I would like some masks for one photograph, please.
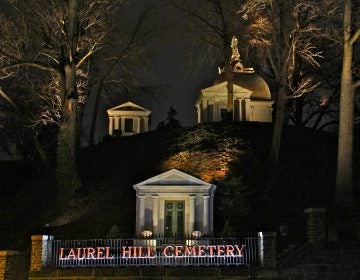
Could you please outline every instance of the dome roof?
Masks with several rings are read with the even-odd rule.
[[[234,84],[238,86],[246,89],[252,92],[251,96],[251,99],[271,99],[271,95],[270,90],[265,80],[255,73],[242,73],[232,72],[233,76]],[[215,80],[213,85],[222,84],[220,83],[226,82],[226,76],[224,72],[223,72]]]

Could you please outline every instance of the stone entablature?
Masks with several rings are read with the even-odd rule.
[[[150,231],[155,235],[190,235],[196,231],[200,231],[204,234],[211,234],[213,231],[213,218],[214,196],[216,186],[203,181],[199,179],[175,169],[168,171],[135,185],[134,188],[137,192],[136,213],[136,234],[140,235],[145,231]]]
[[[114,135],[118,130],[121,136],[128,136],[136,134],[143,132],[147,132],[149,129],[149,117],[152,112],[144,108],[131,102],[127,102],[107,110],[107,112],[109,119],[109,124],[108,135]]]

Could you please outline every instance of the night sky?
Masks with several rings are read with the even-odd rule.
[[[108,99],[102,99],[102,103],[99,112],[97,125],[95,135],[96,142],[108,133],[108,120],[106,110],[127,101],[131,101],[152,111],[150,130],[156,129],[159,122],[166,120],[167,114],[171,105],[179,113],[176,117],[180,121],[182,126],[190,126],[196,123],[196,113],[195,102],[200,89],[206,87],[211,86],[217,74],[217,65],[211,65],[211,57],[208,64],[190,66],[187,56],[191,53],[189,46],[186,42],[179,43],[174,40],[169,40],[169,42],[158,50],[154,60],[154,73],[151,74],[155,77],[153,83],[161,87],[160,93],[154,96],[138,96],[134,94],[129,98],[126,96],[119,96]],[[90,113],[89,108],[91,108],[91,99],[85,111],[84,136],[86,132],[88,124],[86,121]]]

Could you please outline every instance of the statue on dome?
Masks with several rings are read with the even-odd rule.
[[[238,48],[238,40],[234,35],[232,38],[231,45],[232,53],[231,57],[230,64],[232,67],[232,72],[242,73],[243,72],[248,73],[252,73],[254,72],[253,68],[245,68],[241,62],[241,57]]]

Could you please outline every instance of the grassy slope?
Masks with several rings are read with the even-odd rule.
[[[296,225],[302,215],[302,208],[310,206],[326,206],[330,204],[335,173],[336,151],[336,136],[307,129],[297,129],[289,126],[285,131],[282,154],[282,164],[274,187],[266,201],[261,200],[268,183],[266,162],[271,140],[271,124],[245,123],[230,125],[218,124],[198,126],[173,130],[159,130],[140,135],[115,139],[107,139],[95,147],[83,149],[80,168],[84,188],[80,191],[80,195],[88,198],[83,202],[90,211],[80,219],[60,228],[51,231],[84,234],[92,236],[103,235],[108,232],[113,225],[119,225],[121,231],[130,234],[134,232],[135,192],[131,186],[171,168],[177,168],[203,179],[219,184],[217,195],[215,216],[216,230],[221,231],[224,226],[224,216],[230,205],[235,205],[231,212],[234,230],[243,230],[272,229],[282,222]],[[51,214],[53,190],[46,184],[40,184],[36,176],[31,177],[15,187],[8,185],[0,202],[6,206],[0,213],[2,218],[1,225],[2,238],[9,239],[8,234],[13,233],[14,237],[10,239],[13,244],[21,244],[15,240],[21,240],[42,226]],[[235,175],[241,183],[239,194],[235,190],[225,191],[224,176],[226,172]],[[19,218],[24,223],[23,230],[17,231]],[[9,246],[3,242],[0,247]],[[31,168],[25,168],[26,173]]]

